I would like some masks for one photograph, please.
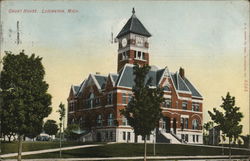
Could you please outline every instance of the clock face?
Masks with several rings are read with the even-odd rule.
[[[122,47],[125,47],[127,44],[127,40],[128,39],[124,38],[122,40]]]
[[[141,46],[143,46],[143,38],[139,37],[136,37],[136,45]]]

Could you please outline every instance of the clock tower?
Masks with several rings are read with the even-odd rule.
[[[149,58],[148,47],[149,49],[148,38],[152,36],[151,35],[136,16],[134,8],[133,8],[131,17],[119,33],[116,38],[118,39],[118,69],[117,67],[118,72],[122,69],[124,65],[128,63],[132,64],[136,63],[142,66],[142,65],[149,64]]]

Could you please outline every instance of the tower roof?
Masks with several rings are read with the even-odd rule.
[[[137,17],[136,18],[134,7],[132,13],[132,14],[131,18],[130,18],[122,29],[117,36],[117,38],[119,38],[129,33],[133,33],[141,35],[148,37],[152,36],[151,35],[140,21]]]

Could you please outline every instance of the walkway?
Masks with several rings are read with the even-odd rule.
[[[120,157],[102,158],[79,158],[61,159],[34,159],[28,160],[30,159],[23,159],[25,160],[34,161],[52,161],[50,160],[61,161],[63,160],[68,161],[77,160],[81,161],[92,160],[126,160],[130,159],[137,160],[144,158],[139,156],[137,157]],[[223,156],[219,155],[221,156],[151,156],[147,158],[150,159],[177,159],[175,158],[182,159],[190,159],[194,158],[199,159],[211,159],[215,158],[224,159],[228,157],[229,156]],[[54,148],[56,149],[52,149],[40,150],[34,151],[22,152],[22,156],[28,155],[45,153],[54,152],[60,151],[60,148]],[[84,145],[69,147],[65,147],[61,148],[62,151],[69,150],[85,148],[100,146],[102,146],[105,144],[93,144],[91,145]],[[184,145],[201,146],[205,147],[222,148],[228,149],[228,147],[215,146],[207,145],[202,145],[186,144],[182,144]],[[17,153],[8,153],[10,154],[6,154],[0,155],[0,158],[4,158],[13,157],[17,156]],[[244,156],[236,155],[233,157],[238,158],[242,158],[240,157],[246,158],[250,156]],[[243,150],[250,151],[250,149],[242,148],[231,148],[234,149],[238,149]],[[13,161],[11,160],[7,159],[9,160],[7,161]],[[110,144],[114,144],[112,143],[107,143]]]
[[[34,154],[37,154],[46,153],[60,151],[60,148],[56,148],[52,149],[40,150],[34,151],[22,152],[22,156]],[[94,144],[92,145],[85,145],[77,146],[69,147],[65,147],[61,148],[62,151],[69,150],[84,148],[94,147],[99,146],[103,146],[103,144]],[[10,154],[6,154],[0,155],[0,158],[14,157],[18,155],[18,153],[8,153]]]
[[[172,159],[174,160],[179,159],[177,160],[193,161],[194,159],[200,161],[209,161],[207,160],[216,161],[228,161],[228,156],[148,156],[147,159],[153,160]],[[141,156],[137,156],[139,157],[116,157],[98,158],[62,158],[44,159],[22,159],[22,161],[88,161],[107,160],[141,160],[144,158]],[[238,161],[242,160],[243,161],[249,161],[249,156],[235,155],[231,157],[233,158],[231,159],[237,159]],[[16,161],[16,159],[9,159],[5,161]]]

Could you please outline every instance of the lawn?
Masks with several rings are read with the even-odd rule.
[[[46,149],[59,148],[59,142],[45,141],[36,141],[34,142],[30,141],[27,141],[23,142],[23,152],[29,151],[40,150]],[[18,142],[13,142],[9,143],[5,142],[6,143],[1,143],[1,147],[2,153],[0,153],[0,154],[15,153],[18,151]],[[81,145],[85,144],[81,142],[62,142],[62,146],[64,147],[80,145]]]
[[[87,148],[79,149],[64,151],[62,153],[62,157],[65,158],[74,158],[95,157],[122,157],[139,156],[143,156],[144,149],[144,145],[142,144],[105,144],[104,146]],[[156,147],[156,155],[159,156],[173,156],[177,155],[184,156],[193,155],[221,155],[222,153],[222,149],[218,148],[205,147],[193,146],[182,145],[170,144],[157,144]],[[27,156],[23,156],[23,158],[34,158],[59,158],[59,152],[55,152],[51,153],[41,154]],[[235,155],[249,155],[250,151],[238,150],[232,150],[232,154]],[[148,148],[147,152],[148,156],[153,156],[153,146],[152,144],[148,144]],[[225,149],[225,154],[228,154],[228,150]]]

